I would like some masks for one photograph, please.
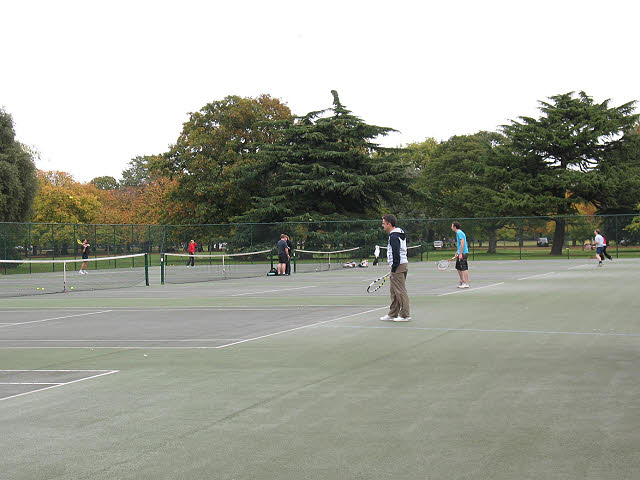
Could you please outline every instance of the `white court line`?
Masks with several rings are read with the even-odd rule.
[[[52,385],[48,387],[43,388],[6,397],[0,398],[0,401],[2,401],[34,393],[75,383],[103,376],[108,375],[119,372],[119,370],[113,370],[102,373],[88,377],[75,380],[68,382]],[[57,370],[32,370],[35,371],[59,371]],[[29,371],[27,370],[16,370],[19,371]],[[9,370],[0,370],[1,371],[11,371]],[[58,370],[61,371],[66,371],[64,370]],[[69,371],[74,371],[73,369]]]
[[[66,372],[104,372],[107,370],[85,369],[1,369],[0,372]],[[117,371],[108,371],[111,372],[119,372]]]
[[[598,336],[612,336],[635,337],[640,337],[640,333],[617,333],[595,332],[582,332],[560,331],[546,331],[524,330],[492,329],[451,328],[447,327],[418,327],[404,326],[403,329],[433,331],[452,331],[469,332],[492,333],[517,333],[557,335],[575,335]],[[364,329],[389,329],[398,327],[386,326],[375,326],[353,325],[327,325],[326,328],[341,328]]]
[[[61,385],[60,383],[50,382],[37,383],[33,382],[0,382],[0,385]]]
[[[475,291],[480,289],[487,288],[504,284],[506,282],[502,282],[494,284],[493,284],[480,287],[476,287],[468,289],[460,289],[457,291],[450,292],[442,294],[437,295],[442,296],[454,294],[462,293],[466,291]]]
[[[112,339],[108,340],[102,339],[14,339],[4,340],[0,339],[0,342],[6,341],[9,342],[27,342],[25,343],[34,342],[34,343],[41,342],[75,342],[80,343],[103,342],[138,342],[142,343],[147,342],[151,343],[154,342],[190,342],[233,341],[242,340],[245,338],[239,337],[237,338],[214,338],[192,339]],[[1,372],[6,370],[0,370]]]
[[[231,297],[242,296],[246,295],[259,294],[265,293],[280,292],[286,292],[290,291],[295,290],[310,288],[314,288],[315,287],[313,284],[312,286],[308,286],[291,288],[279,289],[271,290],[256,292],[249,292],[231,295],[229,296]]]
[[[385,306],[349,315],[310,324],[269,334],[251,338],[227,344],[215,347],[213,347],[217,349],[224,348],[230,346],[248,342],[269,337],[282,334],[327,323],[340,320],[381,310],[389,308],[388,306]]]
[[[556,272],[547,272],[549,273],[540,274],[527,277],[517,279],[518,281],[523,280],[525,280],[538,277],[554,274]]]
[[[575,267],[571,267],[567,270],[570,270],[580,268],[585,266],[589,266],[591,264],[581,264],[583,265],[573,266]]]
[[[41,320],[37,320],[7,324],[0,325],[0,328],[12,326],[16,326],[35,323],[57,320],[76,317],[106,313],[113,311],[111,310],[104,310],[106,311],[91,312],[80,314],[71,315],[59,317],[43,319]]]
[[[141,312],[161,310],[162,311],[205,311],[228,310],[266,311],[293,310],[301,308],[348,308],[355,307],[358,305],[339,304],[341,305],[302,304],[298,305],[294,304],[287,304],[287,306],[257,306],[253,305],[235,306],[230,305],[226,306],[196,307],[171,307],[173,306],[157,307],[152,306],[146,307],[100,306],[90,307],[46,307],[40,308],[28,307],[18,310],[4,310],[0,309],[0,313],[11,313],[40,312],[43,310],[59,310],[63,311],[72,310],[94,310],[97,308],[107,308],[114,312]]]

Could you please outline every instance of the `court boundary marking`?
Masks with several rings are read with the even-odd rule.
[[[279,289],[269,290],[257,292],[249,292],[237,294],[230,295],[229,297],[233,297],[249,295],[267,293],[282,292],[286,292],[294,290],[298,290],[317,287],[314,285],[310,285],[312,286],[306,286],[291,288]]]
[[[462,328],[440,327],[418,327],[404,326],[403,329],[413,330],[434,331],[470,332],[489,333],[521,333],[534,334],[557,335],[575,335],[598,336],[640,337],[640,333],[590,332],[553,331],[535,330],[521,330],[499,329],[484,329]],[[363,329],[394,329],[399,327],[381,325],[377,326],[351,325],[326,325],[327,328],[340,328]]]
[[[49,383],[50,386],[5,397],[0,397],[0,401],[8,400],[14,398],[23,396],[38,392],[72,384],[75,383],[116,373],[119,373],[119,370],[36,370],[0,370],[0,372],[104,372],[91,376],[82,378],[67,382],[57,383]]]
[[[101,311],[97,311],[58,317],[27,321],[23,322],[17,322],[4,324],[0,324],[0,328],[3,328],[13,326],[18,326],[27,324],[40,323],[49,321],[65,319],[98,314],[107,313],[111,312],[113,310],[105,310]]]
[[[213,347],[211,348],[218,349],[225,348],[231,346],[274,336],[315,326],[325,324],[343,319],[365,314],[370,313],[384,309],[388,309],[388,306],[384,306],[349,315],[339,317],[307,325],[305,325],[268,334],[255,337],[219,346]]]

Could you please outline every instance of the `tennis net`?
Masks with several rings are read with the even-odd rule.
[[[417,259],[415,260],[422,261],[422,244],[407,247],[407,257]],[[380,254],[379,258],[386,260],[387,256],[387,246],[377,246],[380,250]]]
[[[0,260],[0,297],[12,297],[58,293],[133,287],[134,286],[148,285],[148,258],[146,253],[140,254],[84,259]],[[87,262],[86,273],[79,273],[84,261]]]
[[[354,247],[354,248],[332,251],[316,251],[300,249],[294,249],[294,273],[314,272],[331,270],[336,269],[343,268],[346,263],[362,261],[361,247]]]
[[[161,283],[178,284],[212,281],[235,278],[244,278],[265,276],[273,266],[273,250],[265,250],[256,252],[225,254],[191,254],[164,253],[162,258]]]

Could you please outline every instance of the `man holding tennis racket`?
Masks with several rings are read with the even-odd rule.
[[[468,255],[468,245],[465,233],[461,230],[461,226],[459,222],[453,222],[451,226],[456,235],[457,251],[455,256],[456,262],[456,269],[458,272],[460,278],[460,282],[457,288],[470,288],[469,281],[468,265],[467,261]]]
[[[389,214],[382,217],[382,225],[383,229],[389,236],[387,250],[387,260],[391,268],[390,277],[390,291],[391,303],[388,314],[382,317],[381,320],[386,321],[405,322],[411,320],[410,313],[409,299],[406,287],[406,278],[408,270],[408,266],[406,233],[401,229],[396,226],[397,218],[393,215]]]

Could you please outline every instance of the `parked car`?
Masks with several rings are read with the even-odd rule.
[[[550,244],[547,237],[541,237],[537,239],[537,246],[540,247],[548,247]]]

